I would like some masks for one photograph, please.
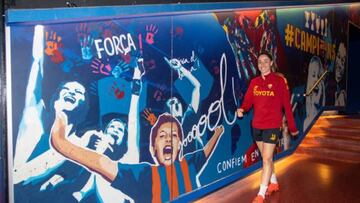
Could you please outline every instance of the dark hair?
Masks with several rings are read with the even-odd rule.
[[[107,134],[107,130],[111,122],[118,122],[123,124],[124,126],[124,132],[123,136],[121,140],[117,140],[119,139],[118,135],[117,137],[112,137],[115,139],[114,148],[114,153],[106,154],[113,160],[118,160],[124,156],[128,149],[128,135],[127,126],[125,122],[118,118],[115,118],[108,122],[104,131],[106,135]]]
[[[77,81],[65,81],[60,83],[55,91],[52,96],[50,102],[50,106],[51,112],[55,113],[54,105],[56,100],[57,101],[60,97],[60,92],[63,88],[65,84],[72,82],[75,82],[83,86],[85,90],[85,92],[84,97],[85,97],[84,101],[79,102],[79,105],[72,111],[65,111],[66,115],[67,114],[69,122],[75,124],[75,125],[80,123],[84,121],[86,118],[88,112],[89,106],[89,96],[84,85]]]
[[[159,129],[162,124],[167,123],[175,123],[178,129],[178,134],[180,141],[182,141],[183,133],[183,131],[179,121],[170,114],[166,113],[164,113],[159,116],[156,122],[152,128],[150,133],[151,145],[153,148],[154,146],[156,137]]]
[[[265,55],[272,61],[273,61],[273,57],[270,53],[266,52],[260,52],[258,56],[258,59],[261,55]]]
[[[125,122],[118,118],[113,118],[115,119],[110,120],[107,124],[104,130],[105,134],[107,134],[107,130],[108,130],[110,124],[114,122],[116,122],[120,123],[124,125],[124,135],[122,139],[123,140],[118,140],[116,139],[117,142],[115,143],[119,143],[120,142],[121,144],[124,140],[125,136],[127,136],[128,132],[127,131],[127,126]]]
[[[258,59],[261,55],[266,55],[273,63],[271,67],[271,71],[273,72],[277,72],[278,70],[277,66],[276,65],[275,61],[273,61],[273,57],[269,52],[263,51],[264,52],[260,52],[258,55]]]

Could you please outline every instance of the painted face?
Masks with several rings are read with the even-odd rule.
[[[314,84],[318,79],[320,74],[319,71],[321,70],[319,70],[320,68],[317,62],[313,61],[315,62],[311,62],[309,65],[308,82],[310,85],[310,86]]]
[[[182,117],[183,115],[183,111],[182,106],[178,99],[175,97],[173,97],[169,99],[166,103],[169,109],[170,109],[170,114],[171,112],[172,116],[177,117]]]
[[[121,142],[124,136],[125,131],[125,127],[124,123],[121,122],[117,120],[112,120],[108,125],[106,129],[105,134],[110,135],[115,138],[117,138],[118,142]]]
[[[308,75],[306,91],[307,92],[311,91],[310,90],[320,77],[322,73],[323,68],[322,65],[320,58],[316,57],[313,57],[310,61],[308,69]],[[319,81],[321,82],[316,86],[311,94],[308,98],[308,101],[311,101],[312,105],[319,104],[321,103],[321,99],[320,95],[322,95],[324,90],[320,87],[323,85],[323,81]]]
[[[267,55],[263,54],[259,56],[258,61],[258,68],[262,76],[268,75],[271,71],[271,67],[273,63],[269,57]]]
[[[179,134],[179,130],[176,124],[168,122],[161,125],[158,130],[155,140],[154,147],[154,152],[159,164],[166,165],[171,165],[177,158],[178,153],[179,151],[180,141]]]
[[[56,107],[60,109],[57,110],[64,110],[71,111],[78,107],[80,103],[85,101],[85,88],[80,83],[76,82],[69,82],[64,84],[59,94],[59,98],[56,102]]]
[[[335,62],[335,78],[336,82],[340,82],[344,75],[345,70],[346,54],[346,49],[344,45],[344,43],[340,43],[336,57]]]

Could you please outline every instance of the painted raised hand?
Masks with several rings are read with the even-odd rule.
[[[152,110],[147,108],[144,110],[142,117],[143,116],[148,122],[149,120],[150,125],[152,126],[156,123],[157,119],[156,115],[150,111]]]
[[[113,69],[111,73],[115,78],[119,78],[122,73],[129,71],[130,67],[129,64],[128,64],[124,61],[120,61]]]
[[[147,30],[146,38],[145,38],[147,43],[151,45],[152,44],[154,43],[154,38],[155,34],[159,31],[158,30],[157,26],[156,26],[152,24],[149,26],[150,25],[146,25],[146,32]]]
[[[164,58],[164,59],[167,63],[173,70],[177,71],[180,81],[184,76],[184,71],[186,71],[186,70],[182,65],[180,61],[181,60],[175,59],[177,58],[170,59],[170,60],[165,57]]]
[[[64,61],[64,58],[62,54],[58,49],[60,47],[62,47],[62,43],[61,42],[62,38],[59,36],[57,36],[57,33],[53,31],[49,32],[51,33],[47,32],[45,33],[46,41],[45,53],[49,56],[51,57],[51,61],[55,63],[60,63]]]
[[[166,85],[162,84],[159,88],[160,89],[156,89],[153,95],[153,97],[156,101],[160,102],[158,101],[165,101],[165,97],[164,92],[166,88]]]
[[[92,72],[97,74],[110,75],[112,69],[110,64],[109,63],[105,64],[99,59],[96,58],[96,59],[92,61],[91,68],[92,66],[93,70]]]
[[[91,59],[93,56],[91,48],[93,44],[94,40],[94,38],[90,35],[90,31],[88,26],[87,23],[81,23],[76,27],[77,37],[81,47],[81,52],[83,60],[91,60]]]
[[[89,34],[89,28],[87,24],[88,23],[80,23],[80,24],[76,26],[75,31],[76,29],[78,41],[80,41],[80,39],[82,39],[86,38]]]
[[[82,38],[80,40],[81,52],[83,60],[91,60],[93,57],[92,49],[91,48],[94,42],[94,38],[90,35],[86,36],[88,37]]]
[[[181,68],[182,66],[181,62],[179,60],[175,58],[169,60],[168,58],[164,57],[164,59],[167,63],[172,69],[177,70]]]

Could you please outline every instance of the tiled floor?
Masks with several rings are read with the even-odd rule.
[[[292,154],[291,156],[277,162],[275,166],[277,172],[278,180],[280,184],[280,191],[267,198],[265,202],[276,203],[274,202],[293,203],[325,203],[360,202],[360,163],[349,163],[317,158],[305,155]],[[257,194],[260,181],[260,172],[257,172],[244,179],[240,180],[196,201],[196,203],[207,203],[211,202],[222,203],[242,202],[246,203],[251,201]]]

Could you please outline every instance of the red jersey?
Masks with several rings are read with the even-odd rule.
[[[244,110],[245,112],[250,110],[254,106],[254,114],[252,124],[253,127],[259,129],[264,129],[279,128],[282,126],[283,108],[285,111],[285,113],[288,124],[289,131],[292,133],[298,132],[296,126],[294,119],[290,102],[290,96],[288,87],[286,79],[283,77],[274,73],[270,73],[263,78],[259,76],[251,80],[250,84],[247,91],[243,102],[240,108]]]

